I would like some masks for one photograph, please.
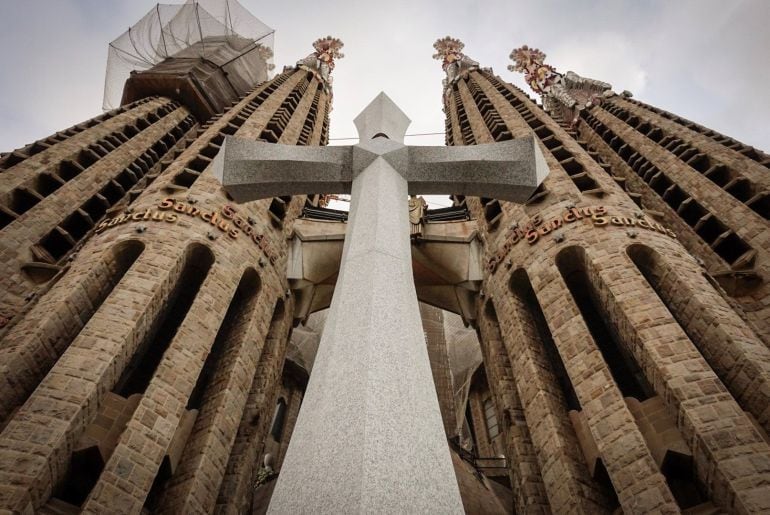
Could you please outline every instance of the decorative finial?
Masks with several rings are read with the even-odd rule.
[[[525,45],[513,50],[509,57],[515,64],[507,66],[510,71],[521,72],[525,74],[525,80],[534,91],[543,97],[543,106],[546,111],[551,112],[558,111],[565,120],[570,120],[573,125],[577,123],[579,111],[602,103],[603,99],[613,95],[610,84],[592,79],[582,77],[569,70],[564,76],[553,67],[544,63],[546,56],[541,50]]]
[[[562,77],[552,66],[544,64],[546,54],[538,49],[529,47],[525,45],[512,51],[509,57],[516,64],[507,66],[510,71],[521,72],[525,74],[525,79],[530,87],[537,93],[541,95],[547,94],[553,85],[559,81]]]
[[[451,36],[447,36],[438,40],[433,44],[433,48],[438,52],[432,56],[435,59],[443,61],[442,66],[445,69],[451,63],[461,59],[464,55],[462,52],[465,46],[463,42],[456,38],[452,38]]]
[[[316,57],[329,65],[332,70],[334,67],[334,59],[339,59],[344,57],[344,54],[339,50],[345,45],[339,38],[335,38],[331,36],[327,36],[324,38],[320,38],[313,42],[313,47],[316,51]]]
[[[509,65],[508,68],[511,71],[516,71],[521,72],[528,71],[533,64],[543,65],[546,55],[546,54],[538,49],[534,48],[529,48],[526,44],[521,47],[513,50],[510,55],[510,59],[514,61],[515,65]]]
[[[462,51],[464,48],[464,43],[458,39],[450,36],[447,36],[436,41],[433,46],[436,51],[432,58],[442,61],[442,69],[446,72],[446,77],[443,82],[445,90],[453,83],[460,78],[466,76],[471,71],[479,69],[479,63],[466,56]]]
[[[298,67],[311,72],[320,80],[324,83],[325,89],[328,93],[332,80],[330,74],[335,66],[335,59],[343,58],[344,54],[339,51],[345,45],[339,38],[335,38],[331,36],[327,36],[313,41],[313,47],[316,51],[296,63]]]
[[[275,56],[272,49],[266,46],[259,44],[256,45],[256,50],[259,56],[267,63],[267,67],[268,71],[272,71],[275,67],[275,64],[267,62]]]

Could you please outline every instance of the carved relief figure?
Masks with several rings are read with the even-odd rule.
[[[410,195],[409,204],[410,236],[413,239],[421,239],[424,227],[424,216],[427,209],[427,203],[421,196]]]

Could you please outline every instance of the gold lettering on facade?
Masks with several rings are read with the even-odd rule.
[[[656,222],[652,221],[645,217],[633,217],[614,215],[610,215],[605,206],[585,206],[583,207],[569,207],[562,215],[545,220],[538,214],[533,217],[526,223],[513,225],[505,236],[504,242],[498,250],[487,262],[487,269],[492,273],[512,247],[522,241],[526,241],[530,245],[537,243],[541,238],[561,228],[570,226],[580,221],[585,224],[589,224],[595,227],[604,227],[609,225],[631,227],[639,227],[675,238],[675,233]]]
[[[226,234],[231,239],[236,240],[242,232],[259,247],[273,264],[277,261],[277,256],[270,245],[268,239],[262,234],[258,234],[247,220],[240,216],[236,208],[229,204],[224,206],[218,211],[208,211],[182,201],[171,198],[165,198],[158,204],[156,209],[149,208],[144,211],[131,214],[127,213],[106,219],[96,227],[95,232],[100,233],[109,228],[131,221],[153,221],[175,223],[179,220],[179,214],[200,219]]]

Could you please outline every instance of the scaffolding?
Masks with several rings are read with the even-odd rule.
[[[264,63],[263,71],[272,69],[273,43],[274,30],[260,21],[235,0],[189,0],[182,4],[158,4],[136,23],[109,44],[103,103],[103,109],[108,110],[116,108],[121,104],[124,85],[132,74],[148,70],[167,60],[201,60],[222,70],[226,78],[230,70],[240,65],[239,74],[254,68],[251,64],[257,58]],[[254,85],[258,81],[257,70],[252,70],[253,77],[248,77]]]

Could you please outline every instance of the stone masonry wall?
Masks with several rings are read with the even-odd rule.
[[[201,134],[124,213],[114,213],[80,251],[67,274],[44,298],[59,298],[67,315],[83,312],[81,329],[59,318],[59,311],[30,311],[30,329],[17,344],[20,359],[29,360],[35,353],[46,354],[47,365],[24,384],[40,383],[21,408],[12,413],[0,437],[0,508],[26,512],[39,509],[55,497],[58,484],[67,477],[71,447],[93,420],[106,393],[112,390],[136,351],[145,348],[167,306],[167,300],[186,261],[210,254],[214,260],[189,308],[183,316],[137,406],[82,507],[84,512],[137,513],[147,501],[170,511],[214,510],[221,486],[231,477],[230,456],[244,423],[241,414],[255,407],[263,422],[282,369],[292,309],[285,277],[285,238],[305,198],[270,199],[226,208],[231,203],[207,167],[226,133],[258,140],[280,110],[280,121],[270,129],[285,144],[319,144],[326,131],[329,96],[322,92],[316,79],[304,71],[289,71],[255,89],[221,116],[206,123]],[[187,405],[245,270],[254,269],[260,286],[253,310],[246,318],[250,337],[237,342],[207,388],[186,445],[177,441],[179,425],[190,419]],[[119,280],[109,281],[112,290],[104,297],[104,277],[114,273],[112,250],[127,240],[140,242],[144,247]],[[9,412],[31,392],[24,386],[6,405]],[[271,326],[278,301],[283,305],[280,330]],[[157,474],[169,465],[181,473],[180,479]],[[247,470],[239,472],[236,479],[250,487],[253,482]],[[226,500],[227,506],[239,506],[247,491]],[[250,439],[261,443],[266,428],[260,426]],[[254,394],[266,399],[249,409]],[[31,330],[34,320],[50,333]],[[207,449],[204,457],[196,456],[201,445]],[[261,384],[256,393],[248,385]],[[98,296],[102,303],[89,308]]]
[[[586,274],[599,312],[626,354],[637,363],[645,379],[665,403],[694,456],[694,472],[707,499],[730,511],[756,514],[766,509],[767,487],[762,486],[770,458],[770,450],[743,410],[761,412],[754,400],[744,398],[745,385],[734,384],[735,372],[719,366],[718,348],[728,349],[729,339],[745,341],[735,352],[754,353],[739,366],[757,367],[762,383],[766,358],[756,335],[742,325],[736,314],[722,341],[711,339],[712,350],[705,349],[703,339],[694,342],[680,324],[687,316],[726,317],[726,302],[713,303],[720,294],[706,282],[694,280],[700,269],[675,236],[646,215],[615,181],[609,168],[603,167],[582,149],[576,138],[515,88],[486,72],[471,71],[451,86],[445,103],[453,144],[483,143],[536,133],[552,172],[527,205],[516,206],[488,199],[465,199],[479,223],[488,266],[482,291],[495,306],[503,341],[510,342],[509,358],[551,509],[567,505],[572,510],[594,513],[605,503],[601,485],[593,485],[573,452],[560,456],[560,481],[551,471],[558,450],[543,433],[548,415],[564,429],[563,437],[574,442],[574,433],[559,400],[539,406],[532,403],[528,383],[544,380],[531,368],[540,349],[536,347],[524,354],[512,352],[514,343],[521,348],[522,310],[541,310],[613,489],[624,512],[679,511],[670,483],[654,460],[639,427],[612,376],[613,362],[606,361],[596,343],[591,321],[585,321],[562,276],[574,269]],[[675,318],[625,252],[635,243],[651,247],[667,261],[676,261],[676,279],[693,290],[713,294],[711,304],[698,304],[703,311]],[[538,306],[514,303],[513,274],[526,274]],[[494,342],[488,331],[482,331],[482,344],[488,361]],[[502,387],[491,380],[493,390]],[[486,362],[487,370],[498,365]]]

